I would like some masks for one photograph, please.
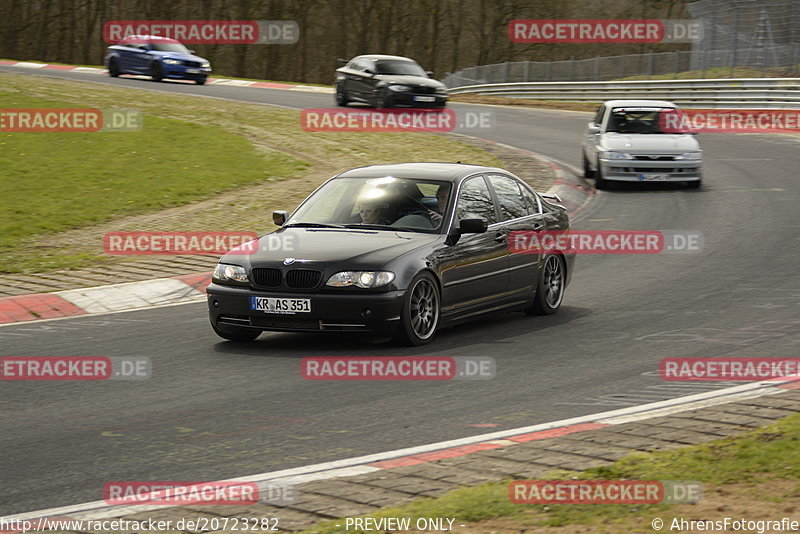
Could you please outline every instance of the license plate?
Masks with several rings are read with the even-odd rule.
[[[281,314],[286,314],[307,313],[311,312],[311,299],[291,298],[253,297],[250,297],[250,310],[257,311],[268,313]]]
[[[198,74],[200,73],[200,69],[187,69],[186,72],[190,74]]]
[[[416,96],[415,95],[414,100],[420,102],[435,102],[435,97],[431,96]]]
[[[639,181],[667,181],[669,178],[669,174],[639,174]]]

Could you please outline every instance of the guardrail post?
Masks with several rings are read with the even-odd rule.
[[[529,71],[530,61],[526,61],[523,70],[524,83],[529,81]]]
[[[594,77],[595,81],[600,81],[600,57],[596,55],[595,59],[594,70]]]
[[[551,81],[551,69],[552,61],[548,61],[546,67],[546,81]]]
[[[653,74],[654,60],[654,52],[650,51],[648,58],[648,80],[652,79]]]
[[[509,77],[509,62],[504,62],[503,77],[503,83],[508,83],[510,82]]]
[[[676,51],[672,54],[674,54],[674,73],[676,76],[679,70],[680,58],[680,51]]]

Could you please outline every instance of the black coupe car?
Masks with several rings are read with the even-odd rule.
[[[346,65],[336,70],[335,85],[336,104],[340,106],[346,106],[351,102],[365,103],[379,109],[398,106],[411,107],[426,107],[445,108],[447,100],[447,90],[444,84],[430,77],[431,73],[423,70],[421,66],[413,60],[405,57],[385,55],[361,55],[349,61],[339,59]]]
[[[512,174],[497,168],[449,163],[412,163],[363,167],[344,172],[325,182],[290,215],[280,210],[272,214],[280,229],[259,239],[259,246],[247,251],[233,250],[220,259],[207,290],[211,325],[221,338],[243,342],[255,339],[262,331],[313,332],[358,332],[393,336],[402,344],[421,345],[430,341],[438,328],[494,310],[522,310],[531,314],[551,314],[557,312],[572,274],[575,256],[550,250],[539,253],[515,253],[508,240],[511,232],[553,231],[570,229],[566,209],[537,193]],[[282,250],[276,250],[275,242],[287,244]]]

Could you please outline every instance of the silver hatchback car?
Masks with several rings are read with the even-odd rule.
[[[700,187],[702,180],[702,153],[695,135],[690,133],[671,133],[663,130],[664,118],[671,113],[680,113],[679,108],[673,102],[654,100],[611,100],[602,104],[593,120],[588,124],[582,143],[583,170],[586,177],[595,178],[596,189],[605,189],[610,181],[641,182],[681,182],[690,187]]]

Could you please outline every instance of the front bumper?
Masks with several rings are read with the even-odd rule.
[[[180,65],[170,65],[162,64],[164,78],[189,80],[206,79],[212,70],[211,68],[191,67]]]
[[[681,182],[696,181],[702,179],[702,160],[682,160],[660,161],[636,160],[612,160],[600,158],[600,164],[604,179],[617,181],[636,182],[656,181],[667,182]],[[658,176],[657,180],[652,178]]]
[[[387,104],[391,106],[416,107],[416,108],[429,107],[445,107],[447,100],[447,95],[441,94],[422,94],[411,92],[402,92],[398,93],[393,93],[387,96]],[[424,100],[419,100],[420,97]],[[431,97],[434,100],[430,101]]]
[[[405,291],[393,291],[381,293],[342,292],[310,293],[295,292],[265,291],[244,287],[228,286],[212,283],[207,288],[210,321],[219,328],[232,327],[242,327],[268,331],[299,332],[364,332],[391,335],[396,331],[399,322]],[[297,298],[311,298],[311,313],[274,314],[250,310],[250,296]]]

